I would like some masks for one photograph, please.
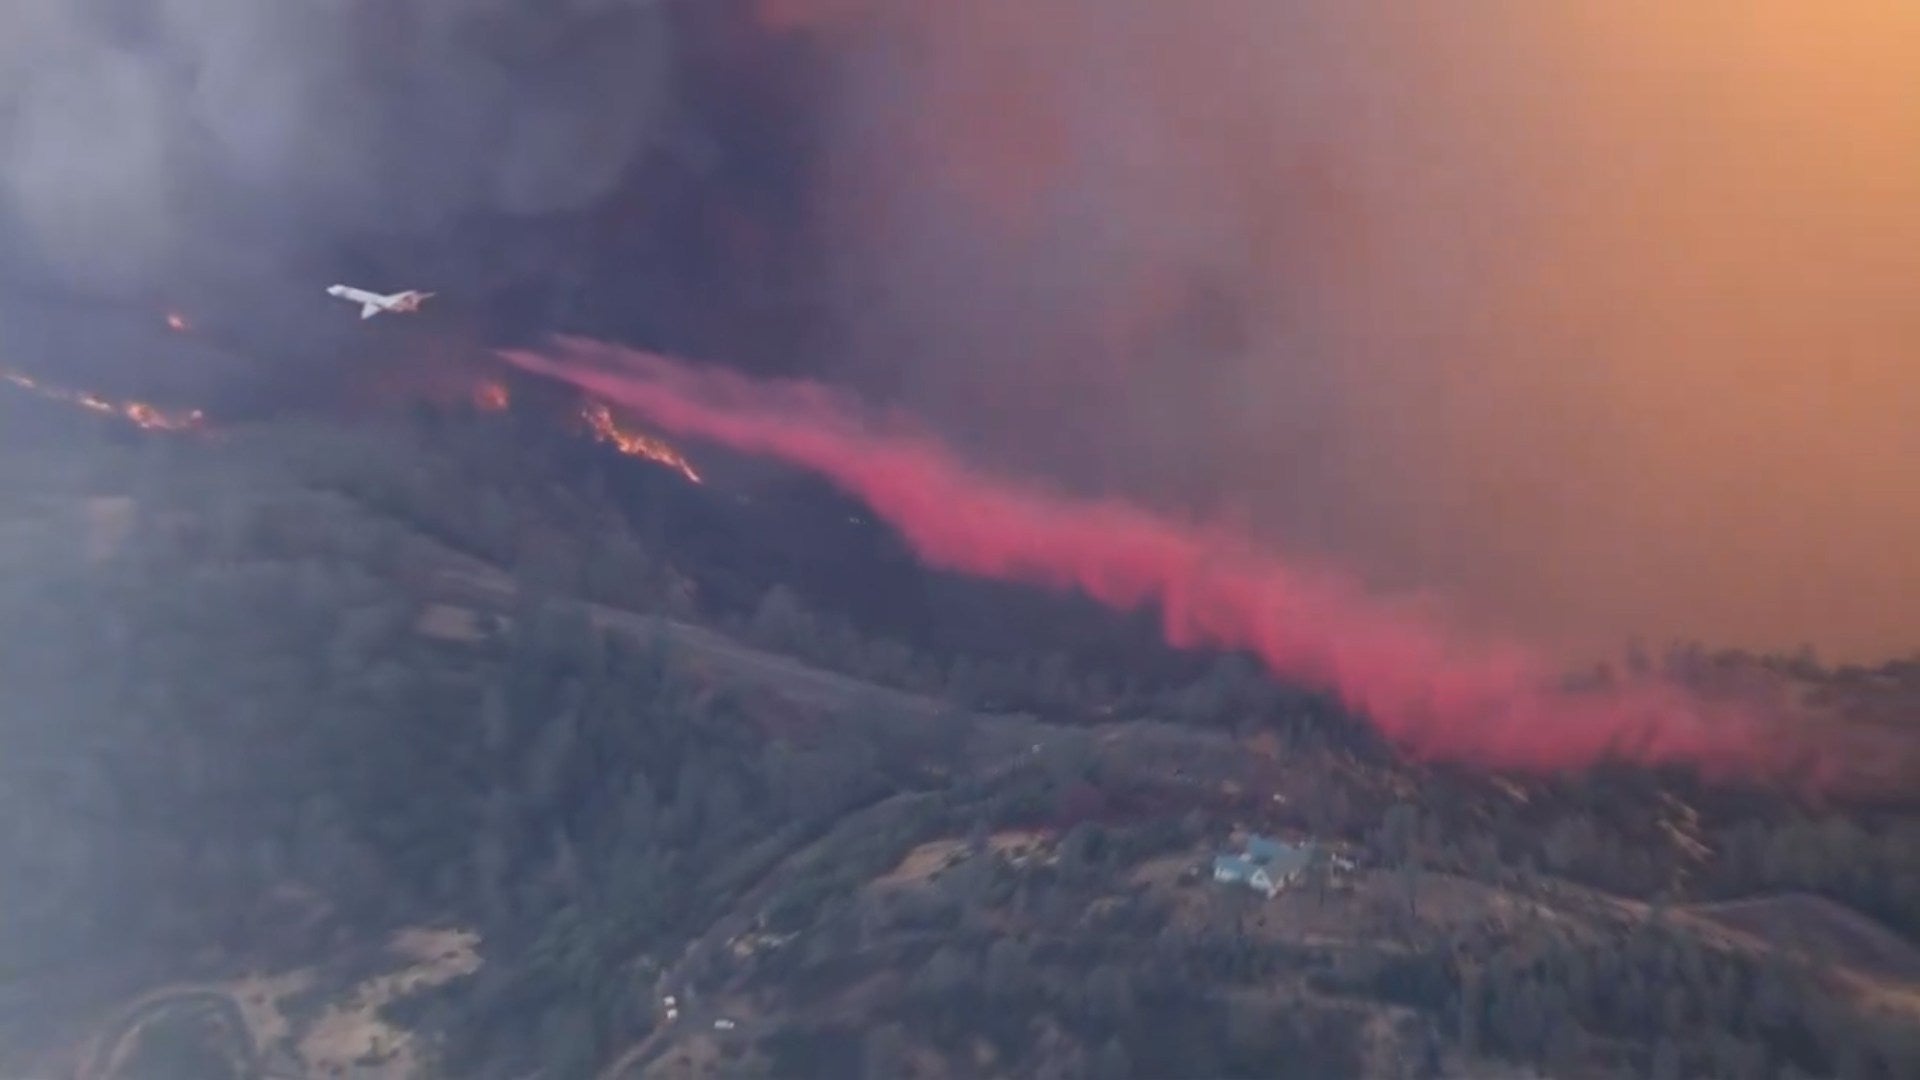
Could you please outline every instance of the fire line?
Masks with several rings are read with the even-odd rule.
[[[113,401],[89,391],[74,390],[49,384],[13,370],[0,369],[0,379],[45,399],[71,405],[104,415],[114,416],[129,422],[144,430],[173,432],[199,430],[205,426],[205,413],[197,409],[184,412],[168,411],[142,401]]]
[[[607,404],[595,401],[582,406],[580,416],[596,440],[611,446],[623,454],[655,462],[675,470],[693,483],[703,483],[702,479],[682,455],[670,445],[656,438],[622,428],[614,418]]]

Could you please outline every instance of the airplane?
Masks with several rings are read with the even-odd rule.
[[[341,284],[334,284],[326,290],[328,295],[361,304],[361,319],[368,319],[381,312],[410,313],[417,311],[424,300],[437,294],[410,290],[387,295],[383,295]]]

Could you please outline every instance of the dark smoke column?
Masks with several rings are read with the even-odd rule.
[[[17,0],[0,11],[0,217],[4,217],[9,275],[49,278],[81,292],[128,297],[166,293],[217,296],[235,308],[327,285],[326,254],[344,241],[370,236],[424,236],[485,215],[541,215],[584,208],[613,190],[634,163],[659,145],[672,118],[673,36],[665,6],[650,0],[410,0],[256,3],[245,0],[174,0],[150,4]]]

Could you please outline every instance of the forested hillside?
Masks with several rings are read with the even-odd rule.
[[[1920,972],[1901,965],[1920,929],[1920,818],[1895,808],[1821,807],[1626,769],[1548,780],[1478,776],[1406,764],[1320,698],[1270,683],[1240,658],[1177,656],[1116,634],[1091,653],[1046,635],[1084,616],[1069,603],[1016,632],[1022,655],[941,651],[939,633],[897,641],[788,587],[730,597],[755,578],[674,509],[727,496],[497,417],[451,412],[356,426],[283,422],[201,438],[135,439],[115,428],[0,427],[0,822],[0,1063],[124,1076],[319,1075],[300,1035],[386,963],[396,934],[471,933],[477,961],[380,1006],[408,1042],[408,1067],[447,1077],[654,1075],[872,1076],[1490,1075],[1500,1061],[1561,1074],[1904,1077],[1920,1066]],[[1205,866],[1239,828],[1309,839],[1324,854],[1301,884],[1272,900],[1207,881]],[[168,985],[221,999],[238,979],[307,971],[272,1032],[248,1019],[129,1018],[125,1005]],[[1830,695],[1870,684],[1883,714],[1912,667],[1851,674],[1804,671]],[[388,1045],[362,1064],[402,1060]]]

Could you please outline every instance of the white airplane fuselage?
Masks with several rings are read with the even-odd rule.
[[[434,295],[433,293],[410,290],[384,295],[337,283],[327,289],[327,293],[335,298],[344,299],[361,305],[361,319],[368,319],[381,312],[410,313],[417,311],[424,300]]]

